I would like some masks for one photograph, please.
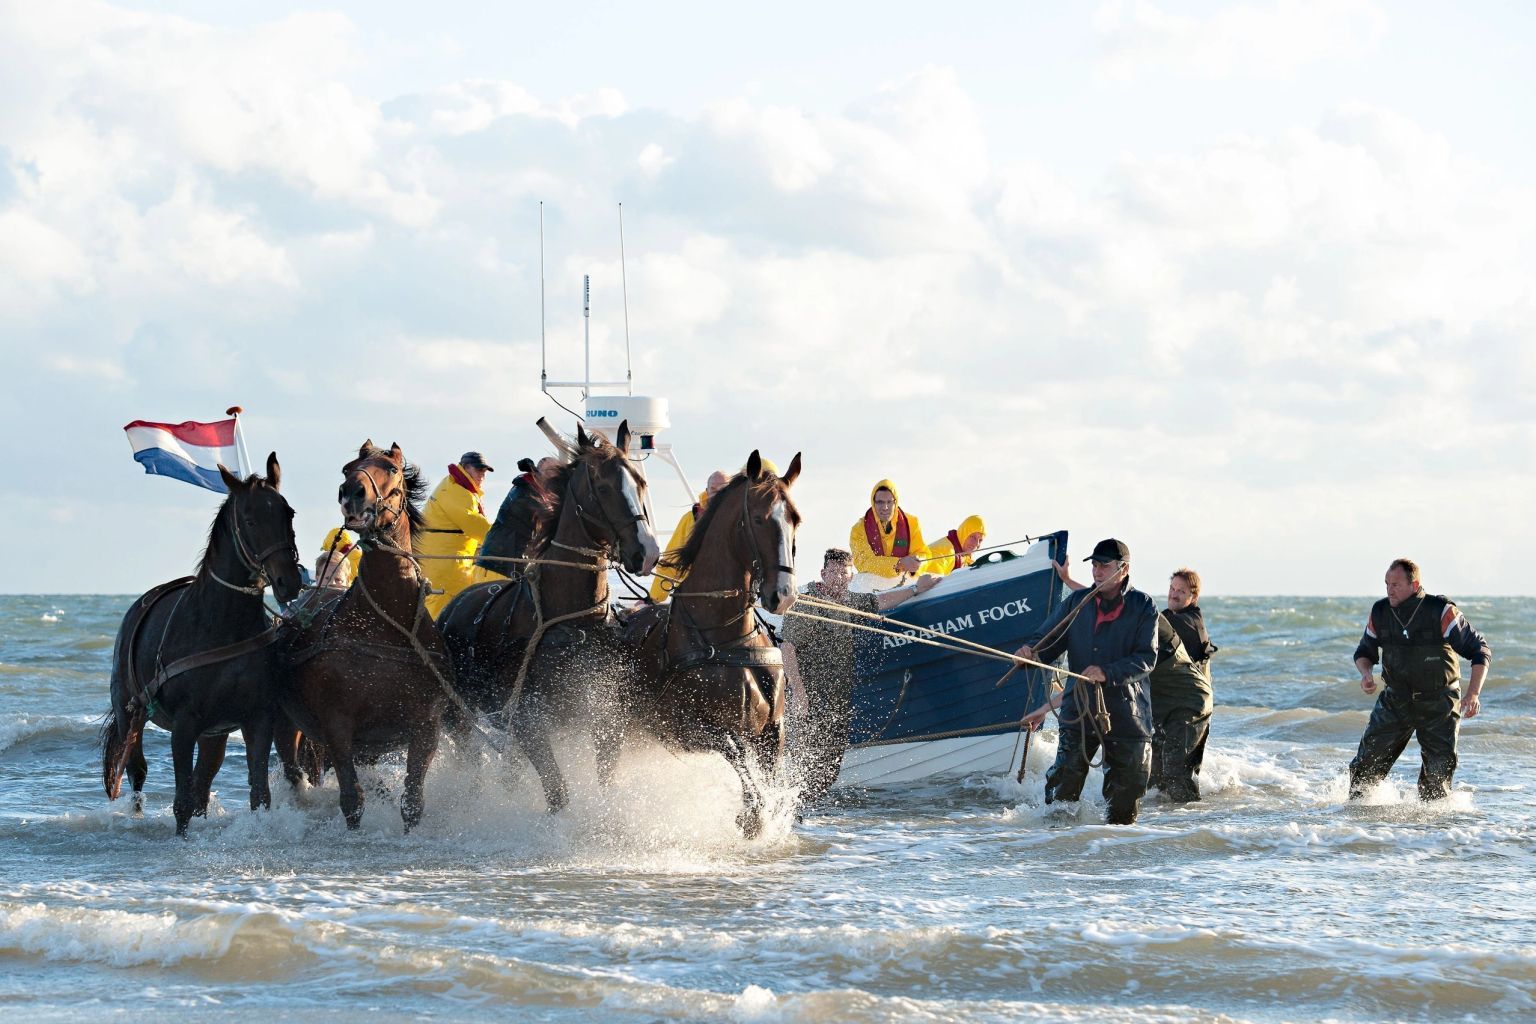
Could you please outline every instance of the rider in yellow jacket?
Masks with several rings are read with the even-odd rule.
[[[711,474],[706,483],[706,490],[698,494],[698,502],[682,515],[668,541],[666,552],[680,550],[691,536],[695,525],[706,509],[710,498],[728,484],[729,479],[723,471],[717,470]],[[662,566],[654,575],[649,592],[652,602],[661,603],[668,599],[671,589],[685,577],[687,573],[680,573]]]
[[[855,571],[891,579],[918,574],[928,553],[917,517],[899,508],[899,495],[892,480],[878,481],[871,490],[869,509],[862,518],[854,523],[850,531],[849,549],[852,553]]]
[[[448,475],[437,485],[424,508],[423,525],[412,537],[417,555],[457,556],[449,559],[433,558],[421,560],[422,569],[433,589],[443,591],[427,597],[426,610],[435,618],[452,598],[469,585],[489,578],[484,571],[473,567],[473,556],[492,525],[484,513],[482,484],[485,473],[493,471],[477,452],[468,452],[459,462],[448,467]]]
[[[320,548],[319,554],[323,557],[332,555],[334,546],[334,556],[342,558],[348,567],[345,578],[349,581],[357,577],[362,553],[357,544],[358,537],[352,532],[342,527],[335,527],[327,533]],[[317,577],[317,583],[321,582]]]
[[[973,515],[966,518],[958,529],[950,531],[943,537],[930,544],[921,568],[921,573],[941,576],[949,574],[961,567],[971,565],[972,554],[984,541],[986,529],[983,519],[979,516]]]

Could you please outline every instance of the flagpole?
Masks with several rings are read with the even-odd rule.
[[[238,458],[241,463],[239,470],[239,475],[242,479],[252,474],[250,459],[245,444],[239,418],[243,410],[241,406],[233,406],[226,409],[226,414],[235,417],[235,427],[234,431]]]

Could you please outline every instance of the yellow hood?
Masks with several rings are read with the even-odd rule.
[[[900,501],[900,496],[893,482],[888,479],[882,479],[873,486],[870,493],[869,500],[872,509],[875,495],[880,489],[886,489],[890,490],[899,507]]]
[[[973,533],[986,534],[986,527],[981,515],[971,515],[964,520],[956,532],[962,543]]]

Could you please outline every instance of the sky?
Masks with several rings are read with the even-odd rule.
[[[574,424],[540,390],[540,202],[550,377],[580,375],[582,275],[591,275],[593,376],[623,375],[626,308],[636,393],[669,399],[672,443],[695,486],[758,449],[782,466],[799,450],[802,575],[863,516],[872,483],[890,476],[931,535],[980,512],[995,543],[1065,529],[1075,558],[1111,534],[1131,546],[1133,581],[1157,595],[1174,567],[1196,567],[1209,594],[1376,594],[1391,558],[1419,560],[1428,589],[1456,596],[1532,593],[1513,565],[1536,497],[1536,135],[1536,8],[1521,3],[1173,2],[774,5],[749,11],[704,4],[109,3],[0,1],[0,422],[12,452],[0,488],[0,592],[139,592],[194,567],[219,496],[141,472],[120,429],[131,420],[213,420],[238,403],[254,461],[276,449],[307,561],[336,519],[338,469],[364,439],[400,445],[435,480],[467,448],[487,454],[493,510],[523,457],[545,453],[535,419]],[[660,481],[653,495],[664,526],[691,500]]]

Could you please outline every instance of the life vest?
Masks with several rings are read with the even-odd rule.
[[[1422,594],[1419,605],[1405,615],[1401,609],[1393,609],[1384,597],[1373,606],[1370,622],[1380,648],[1383,678],[1389,686],[1405,689],[1413,693],[1437,693],[1446,689],[1459,687],[1461,674],[1456,654],[1445,638],[1447,615],[1454,619],[1455,606],[1443,596]]]
[[[910,554],[911,542],[911,532],[907,517],[904,512],[897,508],[894,517],[894,533],[889,552],[885,548],[879,521],[872,508],[865,513],[863,522],[866,538],[872,551],[877,554],[884,554],[898,559]]]

